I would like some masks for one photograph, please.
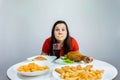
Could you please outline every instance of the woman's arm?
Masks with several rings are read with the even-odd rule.
[[[41,56],[42,55],[49,55],[50,51],[50,42],[51,38],[47,38],[44,42],[42,48]]]

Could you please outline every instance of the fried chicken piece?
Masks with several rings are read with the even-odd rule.
[[[93,61],[93,58],[89,57],[84,55],[78,51],[71,51],[67,53],[67,58],[76,62],[80,62],[83,61],[87,63],[89,63]]]

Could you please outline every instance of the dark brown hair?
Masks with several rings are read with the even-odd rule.
[[[53,55],[53,44],[56,43],[57,43],[57,41],[54,34],[54,31],[57,24],[62,24],[60,23],[65,24],[67,32],[67,35],[65,40],[64,41],[64,46],[63,44],[64,48],[64,54],[67,54],[70,50],[70,37],[68,27],[65,21],[60,20],[56,22],[54,23],[56,24],[54,24],[52,29],[51,36],[50,49],[50,54],[48,55]]]

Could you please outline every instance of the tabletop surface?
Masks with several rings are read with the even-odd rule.
[[[51,62],[45,61],[47,62],[44,63],[48,63],[46,64],[50,65],[51,69],[49,72],[43,75],[34,77],[27,77],[19,75],[15,70],[15,68],[19,63],[12,66],[9,68],[8,67],[7,74],[8,78],[12,80],[41,80],[39,79],[43,80],[41,79],[50,80],[58,80],[60,79],[56,79],[54,75],[53,76],[53,71],[55,67],[64,65],[68,65],[67,64],[63,64],[58,62],[59,63],[55,62],[52,62],[53,61],[51,60]],[[100,60],[94,59],[93,62],[89,63],[90,64],[79,63],[75,63],[72,65],[76,64],[89,65],[89,64],[94,66],[95,67],[99,69],[101,69],[105,70],[102,80],[111,80],[117,76],[118,72],[116,68],[112,65],[106,62]],[[29,58],[26,58],[28,59],[22,62],[20,62],[20,63],[29,62],[30,62],[30,61],[33,57]],[[53,59],[54,59],[54,58],[49,56],[49,57],[46,58]]]

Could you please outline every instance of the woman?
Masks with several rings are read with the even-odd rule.
[[[60,47],[58,47],[60,50],[60,56],[64,56],[66,54],[70,51],[75,51],[79,50],[79,47],[77,42],[74,38],[69,35],[69,32],[68,27],[65,21],[60,20],[58,21],[53,25],[51,37],[50,37],[47,39],[45,41],[42,48],[42,54],[50,55],[54,55],[53,46],[53,44],[58,43],[56,44]]]
[[[47,38],[44,43],[42,49],[42,54],[53,56],[52,55],[58,56],[56,57],[60,58],[58,57],[63,56],[69,52],[74,51],[79,51],[79,47],[77,42],[74,38],[69,35],[68,25],[67,25],[65,21],[60,20],[58,21],[53,25],[51,37]],[[89,62],[89,57],[87,58],[88,60]]]

